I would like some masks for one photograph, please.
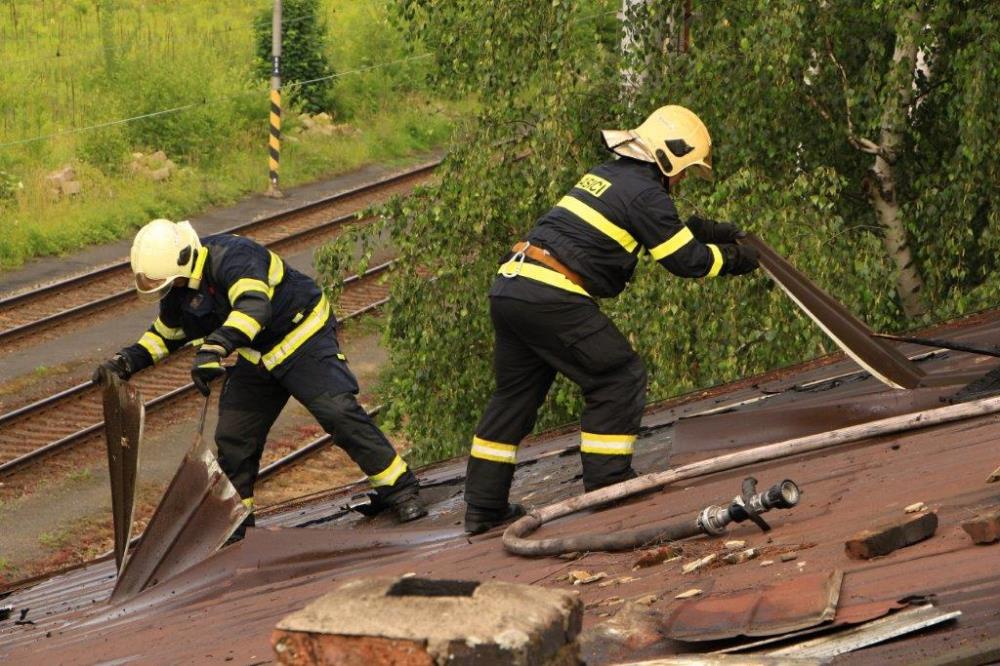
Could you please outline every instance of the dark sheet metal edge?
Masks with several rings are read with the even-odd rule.
[[[104,420],[111,492],[116,569],[120,576],[124,565],[133,526],[135,493],[140,448],[144,424],[145,411],[142,396],[136,387],[106,372],[103,393]]]

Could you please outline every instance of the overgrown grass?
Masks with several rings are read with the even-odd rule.
[[[253,77],[253,17],[271,5],[269,1],[207,3],[191,0],[163,3],[140,0],[71,1],[38,3],[13,0],[0,7],[0,55],[9,63],[0,84],[0,173],[11,186],[0,188],[0,268],[13,268],[34,256],[56,254],[122,237],[153,217],[184,218],[267,187],[267,83]],[[330,35],[324,47],[339,77],[333,80],[331,113],[344,130],[329,137],[298,130],[294,90],[287,90],[281,170],[283,188],[375,162],[391,162],[442,144],[465,104],[435,99],[424,87],[426,60],[415,59],[391,65],[370,67],[419,55],[419,48],[405,42],[390,24],[384,0],[325,0],[321,6]],[[181,167],[168,181],[156,183],[129,171],[130,153],[162,150]],[[72,164],[84,189],[79,196],[53,199],[45,182],[46,174]],[[187,105],[191,108],[124,124],[84,131],[75,129]],[[15,145],[15,141],[55,133],[54,137]]]

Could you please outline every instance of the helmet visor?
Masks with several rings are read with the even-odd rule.
[[[140,272],[135,275],[135,285],[137,293],[140,299],[145,302],[155,302],[163,299],[170,290],[173,284],[174,278],[151,278]]]
[[[711,147],[710,146],[708,152],[703,159],[698,162],[691,165],[695,174],[704,179],[709,180],[713,180]]]

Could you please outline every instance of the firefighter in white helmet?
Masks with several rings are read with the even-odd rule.
[[[524,514],[521,506],[508,503],[518,445],[534,426],[536,414],[558,372],[580,385],[586,402],[581,418],[581,453],[584,489],[589,491],[634,477],[631,460],[645,402],[646,372],[642,361],[613,323],[601,312],[595,299],[617,296],[627,285],[643,252],[678,277],[697,278],[745,274],[758,267],[755,249],[736,243],[742,233],[734,225],[693,217],[682,223],[670,197],[670,187],[691,173],[710,179],[712,170],[711,139],[707,128],[693,112],[681,106],[663,106],[634,130],[604,130],[604,143],[617,157],[592,168],[512,249],[490,291],[491,313],[495,331],[496,388],[475,431],[469,460],[465,496],[467,504],[465,528],[476,534]]]
[[[190,223],[159,219],[149,222],[136,235],[130,255],[136,290],[142,300],[159,301],[159,316],[136,343],[122,350],[95,370],[94,381],[99,383],[105,370],[126,380],[135,372],[160,361],[189,342],[200,341],[190,375],[199,390],[208,396],[212,380],[225,376],[215,437],[221,466],[247,505],[253,508],[253,489],[268,431],[291,395],[304,405],[369,477],[376,507],[392,506],[402,523],[427,514],[419,500],[417,479],[355,398],[359,386],[338,346],[335,317],[322,291],[312,279],[287,265],[280,257],[252,240],[225,233],[200,239]],[[227,370],[221,362],[235,351],[238,361]]]

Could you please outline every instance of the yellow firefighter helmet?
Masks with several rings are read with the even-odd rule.
[[[158,301],[166,295],[177,278],[190,278],[198,250],[201,244],[197,234],[188,221],[174,222],[164,219],[155,219],[143,226],[136,235],[131,249],[130,260],[135,279],[135,288],[141,300],[148,301]]]
[[[689,109],[675,105],[667,105],[657,109],[638,127],[632,130],[602,130],[602,136],[608,148],[618,154],[630,158],[656,163],[665,176],[675,176],[690,168],[701,177],[711,179],[712,173],[711,150],[711,137],[703,122]]]

